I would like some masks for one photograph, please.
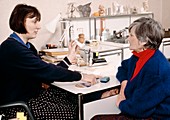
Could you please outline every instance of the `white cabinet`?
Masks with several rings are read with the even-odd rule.
[[[123,50],[123,60],[130,58],[132,54],[132,51],[128,48],[130,47],[124,47]]]
[[[122,58],[121,55],[122,57],[121,53],[115,53],[117,54],[106,56],[105,57],[105,58],[110,65],[110,67],[107,67],[107,69],[101,73],[105,76],[116,75],[118,69],[117,69],[121,64],[122,59],[121,61]],[[113,71],[110,73],[109,75],[109,71]],[[119,51],[114,51],[117,52],[121,52]]]
[[[164,52],[163,52],[166,57],[166,58],[170,59],[170,44],[166,46],[164,46]]]
[[[119,114],[120,112],[120,111],[116,105],[116,103],[117,95],[110,97],[104,99],[98,100],[84,104],[84,120],[90,120],[94,115],[99,114]]]
[[[166,58],[170,59],[170,38],[164,38],[160,48],[162,52],[165,56]]]
[[[105,76],[116,75],[118,66],[120,66],[120,64],[123,58],[122,47],[116,46],[115,46],[113,42],[99,42],[97,46],[85,46],[81,49],[80,50],[80,55],[84,60],[85,61],[87,62],[88,61],[90,65],[89,66],[93,67],[97,67],[97,69],[104,68],[105,68],[105,71],[102,71],[102,76]],[[91,60],[95,58],[105,58],[105,59],[109,65],[103,65],[103,62],[98,62],[90,64],[90,61],[93,61]],[[105,61],[104,64],[106,64]],[[108,72],[111,71],[113,72]],[[90,49],[90,53],[89,51]]]
[[[121,60],[122,62],[122,60],[130,58],[132,54],[132,52],[129,48],[129,43],[124,44],[122,43],[106,42],[106,41],[102,44],[104,44],[117,47],[121,48],[122,52],[122,54],[121,58],[122,56]]]

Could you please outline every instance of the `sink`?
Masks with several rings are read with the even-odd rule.
[[[125,39],[128,39],[124,37],[120,38],[112,38],[105,41],[111,42],[120,43],[127,44],[129,42]]]

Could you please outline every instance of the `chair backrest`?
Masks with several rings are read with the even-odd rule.
[[[28,118],[29,116],[30,120],[34,120],[34,118],[29,108],[25,102],[21,101],[19,101],[15,102],[6,104],[0,105],[0,109],[5,108],[13,107],[18,106],[22,106],[20,107],[24,108],[24,111],[25,109],[28,114]]]

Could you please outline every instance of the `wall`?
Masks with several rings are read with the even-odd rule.
[[[112,7],[113,0],[107,0],[107,2],[106,2],[103,0],[95,0],[91,1],[87,0],[28,0],[0,0],[0,6],[1,4],[0,11],[1,16],[0,23],[0,43],[5,40],[12,31],[9,28],[8,22],[11,12],[16,4],[20,3],[24,3],[32,5],[37,7],[41,13],[42,17],[41,24],[42,25],[41,30],[40,30],[36,39],[30,41],[36,46],[36,48],[39,50],[45,48],[45,44],[50,43],[57,44],[57,40],[61,35],[61,33],[59,31],[60,27],[58,27],[56,33],[54,34],[49,33],[45,28],[44,25],[54,18],[61,12],[62,14],[62,16],[66,16],[67,9],[68,5],[68,3],[73,2],[75,3],[75,6],[77,6],[81,4],[85,4],[91,2],[92,13],[96,11],[98,11],[98,7],[101,3],[106,7],[104,8]],[[164,1],[164,0],[157,0],[155,3],[155,0],[149,0],[150,11],[154,12],[155,19],[159,21],[163,24],[164,27],[169,25],[168,14],[168,9],[166,13],[164,8],[162,13],[162,1]],[[135,5],[139,10],[142,6],[142,2],[145,0],[114,0],[114,2],[116,1],[120,4],[125,5],[130,7],[134,7]],[[166,8],[169,8],[165,6],[167,3],[163,2],[163,6]],[[161,14],[165,12],[166,15],[161,16],[163,15]],[[76,16],[80,15],[77,13],[75,13]],[[166,2],[170,2],[167,0],[165,0]]]
[[[162,19],[163,27],[166,29],[170,28],[170,13],[169,15],[170,7],[170,0],[162,0],[163,5],[161,6],[163,6],[162,11],[163,15],[162,13]]]

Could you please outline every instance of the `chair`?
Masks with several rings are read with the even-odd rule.
[[[0,105],[0,110],[4,108],[15,107],[20,106],[21,107],[27,112],[29,120],[34,120],[34,118],[29,108],[25,102],[21,101],[19,101],[15,102],[6,104]]]

